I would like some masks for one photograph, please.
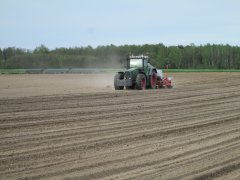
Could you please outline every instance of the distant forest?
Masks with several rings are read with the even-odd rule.
[[[163,68],[165,65],[169,65],[169,68],[176,69],[240,69],[240,47],[236,46],[208,44],[199,46],[193,44],[186,46],[179,45],[177,46],[166,46],[162,44],[158,44],[152,45],[147,44],[143,45],[129,45],[117,46],[113,45],[101,46],[94,48],[90,46],[83,47],[58,48],[51,50],[42,44],[31,51],[19,48],[11,47],[0,49],[0,69],[15,69],[22,68],[20,69],[37,68],[110,68],[123,68],[126,61],[126,58],[129,54],[138,55],[144,54],[150,56],[151,62],[154,65],[159,68]]]

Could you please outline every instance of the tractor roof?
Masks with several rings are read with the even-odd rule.
[[[148,56],[140,55],[136,56],[132,55],[128,57],[131,59],[149,59],[149,57]]]

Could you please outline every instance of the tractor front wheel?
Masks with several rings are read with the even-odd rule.
[[[122,80],[124,77],[122,73],[117,73],[114,78],[114,86],[115,90],[123,90],[124,88],[124,86],[118,86],[117,83],[118,80]]]
[[[147,89],[146,88],[146,76],[145,75],[140,73],[140,74],[137,75],[136,80],[136,89],[141,90]]]

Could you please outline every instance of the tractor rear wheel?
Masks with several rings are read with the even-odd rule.
[[[155,89],[156,88],[157,80],[157,75],[155,71],[153,71],[150,79],[150,85],[152,89]]]
[[[146,88],[146,76],[145,75],[140,73],[140,74],[137,75],[136,80],[136,89],[141,90],[147,89]]]
[[[114,86],[115,90],[123,90],[124,88],[124,86],[118,86],[117,83],[118,80],[122,80],[124,77],[122,73],[117,73],[114,78]]]

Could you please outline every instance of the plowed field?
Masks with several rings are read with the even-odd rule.
[[[175,85],[174,89],[168,89],[137,91],[115,91],[112,86],[113,76],[101,74],[77,75],[66,74],[62,75],[0,75],[0,179],[109,179],[236,179],[240,179],[240,73],[177,73],[173,74]]]

